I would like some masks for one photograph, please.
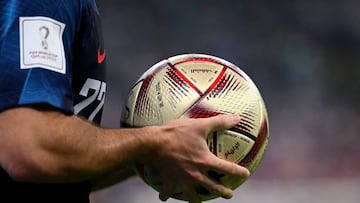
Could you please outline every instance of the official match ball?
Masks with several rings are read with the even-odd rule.
[[[121,127],[141,127],[162,124],[170,120],[180,118],[203,118],[223,114],[239,114],[242,120],[234,127],[228,130],[212,132],[207,138],[207,143],[210,151],[218,157],[248,168],[251,174],[255,171],[262,159],[267,147],[269,127],[267,111],[261,93],[250,77],[236,65],[221,58],[204,54],[183,54],[168,58],[157,63],[144,72],[131,89],[126,99],[121,117]],[[144,165],[140,165],[135,168],[139,176],[150,186],[159,192],[162,183],[155,171]],[[235,179],[225,175],[210,171],[209,176],[235,190],[248,179]],[[202,188],[198,188],[197,191],[202,201],[213,199],[219,197]],[[188,200],[179,188],[171,197],[180,200]],[[185,139],[185,136],[178,139]]]

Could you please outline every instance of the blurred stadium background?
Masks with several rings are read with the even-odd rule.
[[[246,1],[236,0],[174,0],[170,1],[160,0],[98,0],[98,4],[103,20],[104,36],[107,49],[108,77],[108,92],[104,112],[103,126],[118,128],[123,101],[135,80],[148,68],[162,59],[182,53],[205,53],[221,57],[238,65],[252,78],[259,88],[267,105],[270,121],[270,142],[264,158],[258,169],[248,181],[235,192],[235,196],[230,200],[217,199],[209,202],[216,203],[251,202],[284,203],[313,202],[318,203],[360,203],[360,135],[360,1],[345,0],[291,1],[280,0],[275,2],[263,0]],[[113,203],[117,202],[130,203],[153,203],[160,202],[156,193],[136,177],[114,186],[91,194],[91,203]],[[179,201],[169,199],[170,203]]]

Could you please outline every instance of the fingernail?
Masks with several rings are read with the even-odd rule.
[[[246,177],[249,177],[251,175],[249,170],[247,168],[246,171],[246,175],[245,173]]]
[[[238,124],[241,120],[241,117],[237,114],[232,114],[231,117],[234,124]]]

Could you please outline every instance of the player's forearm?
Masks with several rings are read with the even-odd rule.
[[[116,170],[126,165],[133,164],[134,161],[139,161],[144,157],[151,157],[152,149],[151,139],[148,139],[152,127],[145,129],[134,129],[130,130],[126,129],[103,129],[93,125],[75,116],[67,116],[58,112],[50,111],[45,112],[36,110],[29,108],[16,108],[0,114],[0,151],[0,159],[2,167],[16,179],[24,181],[56,182],[61,181],[77,181],[86,179]]]

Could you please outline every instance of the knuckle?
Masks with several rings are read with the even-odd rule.
[[[203,174],[202,174],[198,171],[193,171],[189,173],[190,177],[197,182],[202,182],[204,179]]]

